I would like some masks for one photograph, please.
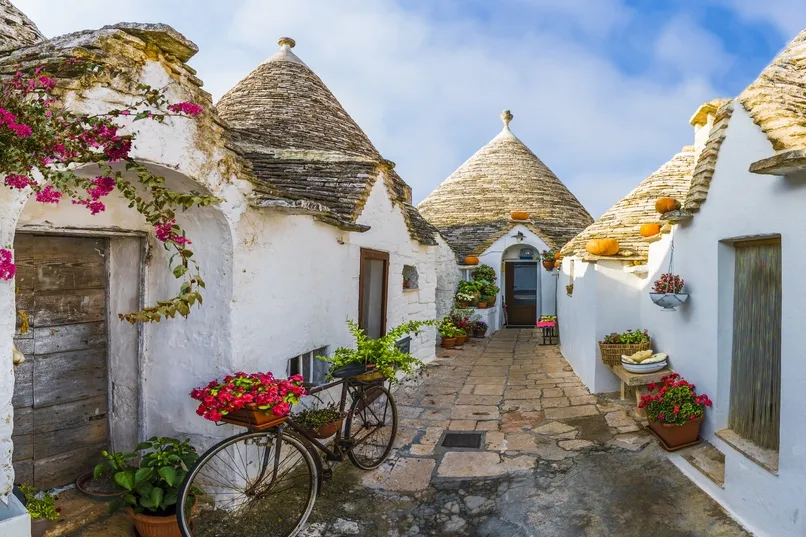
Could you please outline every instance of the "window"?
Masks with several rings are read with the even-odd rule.
[[[407,353],[411,353],[411,338],[412,337],[408,336],[396,342],[396,347],[401,351]]]
[[[415,266],[408,265],[404,265],[402,273],[403,279],[403,289],[416,289],[419,287],[418,282],[418,273]]]
[[[771,450],[777,450],[779,445],[781,365],[781,303],[782,295],[781,272],[781,250],[780,239],[735,242],[735,260],[730,403],[728,423],[732,431],[760,447]]]
[[[320,385],[326,383],[326,377],[329,367],[328,362],[317,357],[327,355],[327,347],[323,347],[289,359],[287,365],[287,372],[288,376],[299,374],[303,374],[304,382],[316,385]]]
[[[376,339],[386,334],[387,293],[388,283],[389,253],[365,249],[361,249],[360,254],[359,299],[359,327],[363,329],[368,337],[372,339]]]

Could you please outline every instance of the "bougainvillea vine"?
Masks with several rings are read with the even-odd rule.
[[[143,84],[137,85],[138,97],[132,105],[95,115],[82,114],[69,111],[60,99],[56,81],[64,71],[83,78],[98,77],[104,72],[112,79],[120,74],[88,61],[69,58],[49,72],[43,66],[26,73],[20,72],[0,82],[0,167],[4,174],[3,184],[11,189],[32,191],[37,202],[55,205],[67,198],[96,215],[106,210],[105,197],[117,190],[154,230],[156,238],[171,252],[170,267],[174,277],[183,280],[177,295],[136,312],[118,315],[131,323],[157,321],[167,317],[187,316],[194,304],[203,302],[200,290],[205,286],[189,247],[191,242],[176,221],[176,212],[196,206],[207,206],[217,201],[215,197],[195,192],[177,192],[167,188],[165,177],[157,175],[131,157],[131,149],[136,136],[134,132],[123,133],[118,121],[133,122],[146,119],[162,122],[169,116],[195,117],[203,112],[202,106],[188,102],[168,103],[166,88],[157,89]],[[11,253],[8,249],[0,249],[0,279],[11,280],[16,270]],[[82,169],[98,169],[93,178],[77,174]],[[126,178],[132,174],[138,178],[133,182]]]

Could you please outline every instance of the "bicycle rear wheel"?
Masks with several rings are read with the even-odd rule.
[[[317,467],[309,451],[303,443],[295,437],[272,430],[263,432],[249,432],[226,439],[203,454],[188,473],[180,489],[177,504],[178,523],[184,537],[294,537],[309,518],[318,490]]]
[[[345,432],[345,439],[351,443],[347,454],[350,460],[356,467],[366,470],[371,470],[378,467],[386,460],[390,453],[395,439],[398,425],[397,409],[393,398],[388,389],[380,385],[375,385],[361,390],[359,396],[354,399],[346,421]]]

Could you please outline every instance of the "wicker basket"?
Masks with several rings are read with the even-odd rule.
[[[602,360],[605,365],[611,366],[620,365],[621,363],[621,356],[624,355],[629,356],[637,352],[645,350],[651,350],[651,340],[646,342],[634,344],[606,344],[599,341],[599,346]]]

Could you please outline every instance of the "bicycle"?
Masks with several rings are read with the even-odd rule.
[[[302,529],[309,517],[323,482],[332,475],[332,468],[325,468],[320,451],[331,465],[344,461],[345,455],[355,467],[369,471],[380,466],[389,456],[397,433],[398,419],[394,398],[378,372],[369,371],[361,364],[351,364],[331,373],[338,380],[309,389],[308,396],[342,385],[339,409],[344,418],[343,426],[336,431],[332,447],[326,445],[296,424],[291,415],[278,423],[259,425],[253,423],[229,422],[247,427],[248,431],[228,438],[216,444],[201,456],[185,476],[177,497],[177,520],[183,537],[293,537]],[[349,411],[345,413],[348,397],[351,401]]]

